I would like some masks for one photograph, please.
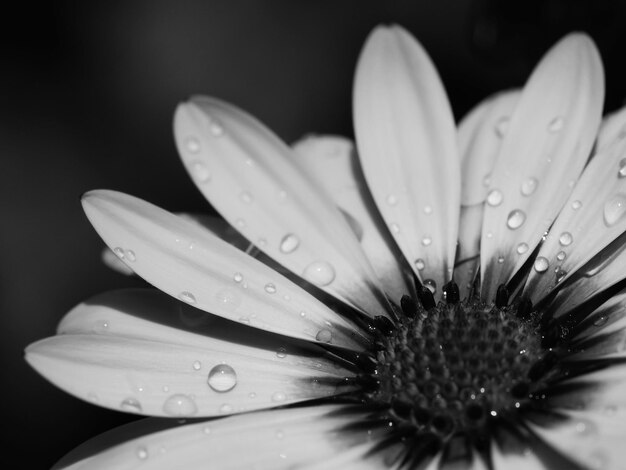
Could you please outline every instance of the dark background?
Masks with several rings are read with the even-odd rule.
[[[148,1],[52,2],[42,7],[30,3],[2,11],[0,73],[0,204],[2,215],[0,228],[1,414],[3,448],[22,461],[22,468],[46,468],[83,440],[132,418],[114,411],[103,410],[58,391],[23,362],[23,348],[32,341],[54,334],[56,323],[69,308],[95,293],[135,283],[107,270],[100,262],[101,243],[82,214],[78,197],[88,189],[107,188],[129,192],[172,210],[199,211],[208,208],[179,163],[171,134],[171,115],[177,103],[194,93],[211,94],[230,101],[255,114],[289,142],[309,132],[352,134],[350,116],[352,75],[360,48],[369,31],[378,23],[398,23],[409,29],[425,46],[441,73],[458,119],[484,96],[500,89],[522,84],[543,52],[568,30],[586,30],[600,46],[607,72],[607,111],[621,106],[626,95],[624,2],[604,0],[497,1],[493,0],[386,1]]]

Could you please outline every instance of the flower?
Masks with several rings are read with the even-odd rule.
[[[35,369],[64,390],[102,406],[143,415],[211,420],[133,424],[134,438],[71,464],[69,468],[294,468],[586,468],[618,468],[622,460],[625,373],[624,363],[624,241],[626,225],[626,111],[602,119],[604,80],[600,57],[592,41],[582,33],[566,36],[546,54],[522,90],[507,91],[485,100],[456,127],[438,74],[421,46],[401,27],[378,27],[370,36],[359,60],[354,87],[354,116],[359,165],[351,141],[337,137],[308,137],[289,148],[250,115],[215,98],[195,97],[177,107],[174,130],[179,153],[196,186],[230,225],[213,218],[172,214],[134,197],[111,191],[91,191],[82,198],[87,217],[110,248],[128,268],[160,290],[136,289],[104,293],[77,306],[59,323],[58,334],[27,347],[26,358]]]

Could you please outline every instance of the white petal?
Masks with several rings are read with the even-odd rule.
[[[491,185],[484,218],[481,243],[482,298],[492,300],[499,285],[507,282],[529,257],[548,229],[569,195],[589,156],[600,121],[604,94],[603,69],[597,49],[589,38],[581,34],[572,34],[557,43],[546,55],[534,71],[523,91],[512,117],[491,177]],[[515,249],[522,242],[530,248],[520,255]]]
[[[439,288],[451,278],[457,239],[460,191],[460,173],[454,121],[445,92],[432,62],[419,44],[402,28],[395,26],[376,28],[367,41],[358,63],[354,88],[354,115],[356,139],[364,174],[375,201],[394,238],[415,272],[423,280],[433,280]],[[425,266],[422,271],[416,267],[417,260]]]
[[[202,193],[229,223],[264,252],[297,275],[301,276],[320,288],[366,312],[384,312],[387,307],[375,294],[374,274],[346,220],[335,206],[295,165],[292,151],[256,119],[235,107],[213,98],[195,97],[189,102],[179,105],[175,115],[174,128],[177,145],[184,164]]]
[[[277,406],[332,395],[339,392],[337,387],[350,373],[318,351],[302,349],[288,343],[260,344],[262,337],[255,339],[250,328],[239,327],[232,332],[233,326],[216,317],[205,315],[204,322],[194,315],[194,309],[155,291],[129,290],[103,294],[75,307],[61,322],[57,336],[34,343],[26,350],[28,362],[49,380],[70,393],[104,407],[152,416],[214,416]],[[186,331],[190,321],[195,322],[194,333]]]
[[[115,252],[107,247],[102,250],[101,257],[103,263],[108,267],[113,270],[125,275],[130,276],[134,274],[133,270],[126,264],[121,260],[126,254],[122,251]]]
[[[254,246],[223,218],[205,214],[185,213],[177,213],[177,215],[184,219],[194,223],[207,230],[212,234],[243,251],[249,254],[255,250]]]
[[[113,249],[117,247],[133,251],[133,259],[126,256],[123,260],[131,265],[135,273],[165,292],[199,309],[262,329],[289,336],[315,341],[326,342],[347,347],[359,348],[361,338],[351,325],[305,291],[265,265],[212,235],[207,230],[137,198],[117,192],[104,190],[87,193],[83,198],[83,207],[89,219],[105,242]]]
[[[565,281],[603,249],[626,231],[626,139],[604,148],[603,153],[596,155],[585,169],[567,202],[557,218],[537,256],[547,261],[548,269],[532,269],[525,288],[535,303],[549,293],[556,285]]]
[[[219,420],[191,424],[134,439],[67,467],[72,470],[85,469],[93,470],[113,468],[123,470],[137,468],[146,469],[217,469],[222,470],[247,468],[262,469],[276,469],[299,468],[303,465],[325,460],[350,450],[355,445],[374,447],[377,442],[377,435],[368,436],[365,430],[360,433],[348,433],[341,428],[362,417],[357,414],[341,414],[341,405],[322,406],[268,411],[246,414]],[[381,462],[373,455],[373,460],[378,462],[380,469]]]
[[[557,470],[555,469],[548,469],[530,449],[523,454],[504,452],[495,444],[493,444],[491,453],[493,465],[490,467],[496,470]]]
[[[468,295],[479,267],[480,242],[485,199],[487,195],[491,172],[511,115],[521,93],[517,90],[497,94],[486,99],[477,106],[460,122],[458,132],[460,154],[462,163],[461,180],[462,185],[461,196],[461,209],[454,277],[464,296]]]
[[[624,107],[608,115],[604,118],[598,134],[596,145],[596,152],[599,153],[603,152],[605,148],[612,145],[626,136],[626,107]]]
[[[387,295],[397,303],[402,296],[411,292],[410,286],[402,272],[407,268],[377,210],[366,186],[357,160],[356,151],[352,142],[345,138],[332,136],[308,136],[293,145],[296,161],[305,172],[312,177],[346,215],[356,233],[366,255],[373,267]]]

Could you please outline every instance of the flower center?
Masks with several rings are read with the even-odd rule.
[[[413,428],[416,433],[438,436],[440,442],[445,442],[453,435],[485,435],[492,420],[503,414],[515,413],[533,398],[531,387],[535,389],[550,352],[542,347],[540,327],[528,314],[526,306],[519,303],[511,306],[488,305],[476,299],[460,302],[456,298],[436,305],[431,296],[420,306],[403,298],[403,311],[407,313],[399,327],[388,329],[377,341],[376,370],[372,375],[378,383],[368,397],[372,402],[389,405],[391,418],[395,423]]]

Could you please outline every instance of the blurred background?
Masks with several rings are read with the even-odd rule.
[[[133,418],[116,411],[103,410],[56,390],[23,362],[23,348],[31,342],[52,335],[61,316],[80,301],[102,291],[137,283],[107,269],[100,263],[101,242],[82,213],[78,197],[88,189],[107,188],[128,192],[174,211],[201,211],[209,208],[189,180],[178,159],[171,134],[171,117],[177,102],[201,92],[225,99],[255,114],[288,143],[309,132],[351,135],[351,79],[362,42],[377,23],[399,23],[411,31],[426,47],[439,70],[458,119],[475,103],[497,90],[522,85],[542,53],[567,31],[585,30],[598,42],[607,74],[606,111],[620,108],[626,95],[626,69],[624,65],[626,5],[616,0],[544,0],[336,1],[145,0],[96,2],[58,1],[38,5],[27,3],[4,11],[1,30],[0,117],[0,206],[2,210],[0,238],[0,316],[2,388],[1,412],[3,447],[20,459],[24,468],[46,468],[82,441]]]

